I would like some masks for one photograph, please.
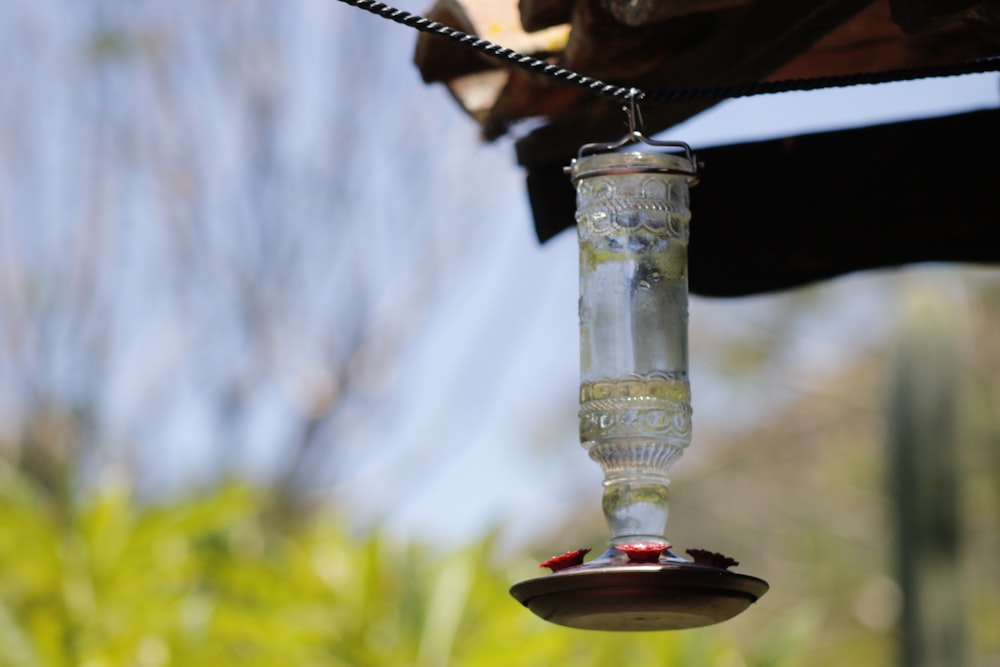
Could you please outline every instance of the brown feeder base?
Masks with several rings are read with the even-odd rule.
[[[667,563],[645,564],[631,563],[593,567],[588,564],[517,583],[509,590],[514,597],[542,619],[561,625],[580,629],[616,631],[653,631],[702,627],[727,620],[744,611],[768,590],[768,584],[759,578],[734,573],[724,569],[681,561]]]

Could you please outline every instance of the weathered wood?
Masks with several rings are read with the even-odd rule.
[[[783,0],[759,0],[745,7],[711,15],[715,25],[699,28],[708,33],[703,39],[649,67],[632,66],[635,75],[619,81],[645,89],[703,88],[762,80],[869,4],[870,0],[818,0],[791,2]],[[590,99],[518,141],[517,148],[519,161],[526,166],[566,159],[574,154],[581,142],[613,140],[622,134],[622,116],[619,103],[603,99]],[[670,127],[711,106],[714,101],[687,104],[647,106],[644,111],[647,126],[652,130]],[[570,45],[578,36],[575,21]],[[592,73],[588,68],[578,68],[585,73]],[[673,22],[662,24],[664,31]],[[627,64],[618,57],[618,64]]]
[[[984,36],[989,38],[996,44],[1000,45],[1000,0],[993,0],[986,2],[982,2],[969,9],[962,17],[962,21]]]
[[[589,0],[578,0],[574,6],[569,41],[557,60],[569,69],[608,81],[637,79],[658,69],[672,58],[708,38],[712,20],[708,15],[685,17],[660,25],[636,27],[623,26],[607,18],[596,3]],[[484,136],[489,140],[505,133],[510,124],[524,118],[547,117],[556,125],[577,117],[579,109],[590,109],[596,101],[582,88],[552,81],[542,75],[513,75],[484,122]],[[622,128],[622,114],[616,110],[613,121],[619,134]]]
[[[702,88],[759,80],[830,75],[961,62],[1000,51],[1000,46],[960,25],[925,36],[907,37],[892,23],[887,2],[843,1],[786,3],[775,0],[759,0],[748,8],[712,15],[718,22],[707,39],[652,66],[635,67],[636,76],[610,79],[648,89]],[[579,104],[517,142],[518,159],[525,167],[568,159],[582,143],[615,139],[622,131],[621,104],[603,99],[582,98]],[[643,113],[650,133],[673,126],[714,105],[710,102],[644,106]],[[617,57],[617,63],[630,62],[627,58]]]
[[[835,75],[853,72],[871,72],[939,65],[969,61],[997,51],[999,47],[993,41],[957,23],[932,33],[914,36],[904,34],[893,20],[888,2],[874,2],[847,22],[819,39],[810,49],[783,66],[769,78],[775,80]]]
[[[600,0],[601,4],[611,17],[623,25],[632,26],[642,26],[692,14],[713,12],[747,4],[753,0]]]
[[[1000,0],[891,0],[898,5],[913,4],[912,18],[922,2],[959,19],[922,36],[902,34],[890,11],[890,0],[593,0],[521,0],[520,10],[515,0],[438,0],[431,12],[433,18],[520,51],[548,57],[567,68],[608,82],[650,90],[706,88],[774,79],[822,76],[956,63],[1000,53]],[[420,35],[416,60],[426,81],[446,81],[454,95],[481,124],[485,139],[500,137],[513,124],[525,118],[545,118],[548,122],[517,142],[518,160],[527,167],[568,159],[582,143],[616,139],[624,124],[619,102],[595,98],[582,89],[525,72],[437,36]],[[644,106],[647,133],[655,133],[683,121],[715,104],[710,102]],[[504,68],[511,75],[463,86],[455,83],[460,77],[492,68]],[[520,11],[520,22],[532,30],[557,21],[569,21],[572,26],[528,33],[517,26]]]
[[[425,83],[444,82],[460,77],[498,67],[499,63],[494,60],[484,58],[483,55],[453,41],[435,37],[425,33],[419,33],[414,55],[414,61]],[[436,0],[432,8],[426,13],[426,17],[468,34],[475,34],[475,27],[461,4],[456,0]]]
[[[932,261],[1000,264],[1000,209],[995,202],[1000,163],[992,157],[1000,154],[1000,109],[946,117],[700,150],[697,157],[705,163],[701,184],[692,189],[692,230],[690,248],[690,286],[693,293],[712,296],[739,296],[790,288],[856,271]],[[574,194],[560,162],[528,169],[528,189],[539,237],[543,240],[574,224]]]
[[[566,45],[569,27],[565,25],[529,33],[522,28],[515,0],[436,0],[426,17],[470,35],[474,35],[521,53],[539,57],[563,50]],[[451,82],[462,77],[507,67],[507,63],[452,40],[421,31],[418,36],[414,60],[425,82]]]
[[[487,109],[481,123],[482,135],[485,140],[494,140],[508,132],[509,120],[533,117],[557,117],[567,112],[585,100],[587,94],[579,87],[565,85],[520,69],[511,69],[506,83],[490,108]]]
[[[519,0],[519,11],[521,23],[526,31],[531,32],[569,22],[571,18],[574,0]]]
[[[991,0],[890,0],[893,18],[903,31],[909,34],[917,34],[931,30],[936,30],[947,24],[957,21],[979,5],[997,4]]]

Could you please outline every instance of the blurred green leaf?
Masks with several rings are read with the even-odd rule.
[[[4,467],[0,501],[0,592],[0,666],[67,665],[87,667],[184,665],[417,665],[421,667],[567,664],[602,665],[619,661],[690,662],[707,665],[740,664],[742,654],[732,636],[699,632],[629,636],[568,630],[540,621],[512,599],[507,591],[515,577],[537,573],[537,564],[523,561],[497,565],[491,539],[444,555],[425,545],[398,544],[378,533],[354,538],[333,517],[325,514],[280,526],[266,520],[268,495],[237,483],[160,507],[139,504],[127,486],[109,486],[76,508],[59,510],[15,471]]]

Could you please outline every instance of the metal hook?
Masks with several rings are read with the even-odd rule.
[[[581,146],[577,155],[578,160],[590,153],[613,151],[632,143],[640,142],[650,146],[676,148],[683,150],[684,156],[691,165],[690,171],[680,170],[670,173],[677,173],[689,176],[693,182],[697,182],[698,176],[698,164],[697,159],[689,145],[683,142],[675,141],[660,141],[647,137],[643,134],[644,128],[644,121],[638,103],[646,94],[640,90],[634,87],[629,90],[628,99],[628,105],[622,108],[627,117],[628,129],[628,134],[616,141],[601,143],[591,143]],[[571,173],[572,166],[564,168],[567,173]]]
[[[631,135],[637,135],[637,138],[641,137],[644,130],[644,123],[638,101],[644,97],[644,93],[638,89],[633,87],[629,90],[628,106],[623,108],[627,116],[629,133]]]

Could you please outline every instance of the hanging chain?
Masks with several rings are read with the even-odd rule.
[[[611,84],[518,52],[481,38],[460,31],[433,20],[398,9],[376,0],[338,0],[344,3],[417,30],[449,39],[490,56],[559,81],[581,87],[594,94],[624,102],[671,103],[705,101],[718,101],[723,99],[795,91],[803,91],[868,84],[875,84],[978,73],[1000,71],[1000,56],[954,64],[810,78],[803,78],[715,87],[669,90],[641,91],[631,87]]]

